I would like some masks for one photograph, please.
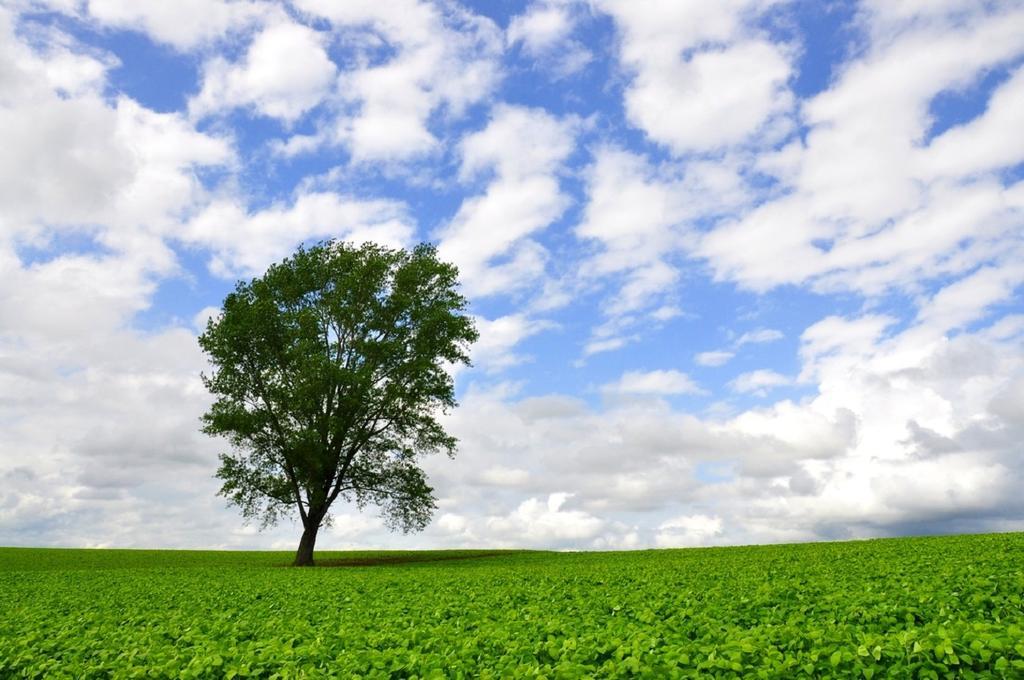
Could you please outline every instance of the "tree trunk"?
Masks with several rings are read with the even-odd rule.
[[[319,530],[319,521],[315,522],[310,519],[305,527],[297,550],[293,566],[314,566],[313,554],[318,530]]]

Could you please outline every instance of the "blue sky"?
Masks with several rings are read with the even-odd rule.
[[[560,0],[513,2],[191,0],[175,3],[110,0],[19,0],[0,7],[0,274],[0,544],[290,548],[295,526],[256,532],[214,496],[217,443],[195,428],[206,405],[196,333],[237,279],[255,275],[305,242],[334,238],[407,246],[428,240],[458,266],[482,334],[471,368],[456,374],[461,406],[447,421],[461,442],[459,458],[426,462],[442,503],[433,525],[417,536],[388,535],[375,515],[341,507],[324,546],[512,546],[613,548],[793,541],[929,532],[1020,530],[1024,385],[1024,134],[1024,4],[905,0],[860,2]]]

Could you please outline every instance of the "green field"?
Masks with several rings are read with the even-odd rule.
[[[714,677],[796,678],[805,677],[1024,677],[1024,533],[797,545],[607,553],[553,553],[537,552],[317,553],[318,561],[335,565],[308,569],[284,568],[292,556],[287,553],[89,550],[0,549],[0,677],[277,677],[281,678]]]

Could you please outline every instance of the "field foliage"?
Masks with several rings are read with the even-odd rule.
[[[473,552],[387,553],[317,553],[320,562],[346,566],[299,569],[283,567],[291,557],[285,553],[0,549],[0,677],[365,678],[633,677],[662,678],[943,677],[1024,678],[1024,533],[778,546],[606,553]]]

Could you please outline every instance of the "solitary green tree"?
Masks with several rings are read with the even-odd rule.
[[[445,365],[469,364],[468,348],[479,337],[466,311],[467,301],[457,290],[457,267],[438,260],[434,247],[423,244],[410,251],[329,241],[300,250],[256,279],[240,281],[224,301],[222,315],[209,321],[199,341],[214,369],[202,379],[216,400],[202,419],[205,433],[227,437],[233,452],[221,455],[217,476],[222,482],[220,493],[248,519],[258,519],[264,527],[297,512],[304,529],[293,564],[311,566],[318,529],[330,521],[330,508],[338,498],[379,507],[389,527],[407,532],[425,527],[437,503],[418,460],[422,454],[442,451],[453,456],[457,441],[438,423],[438,415],[455,406],[453,381]]]

